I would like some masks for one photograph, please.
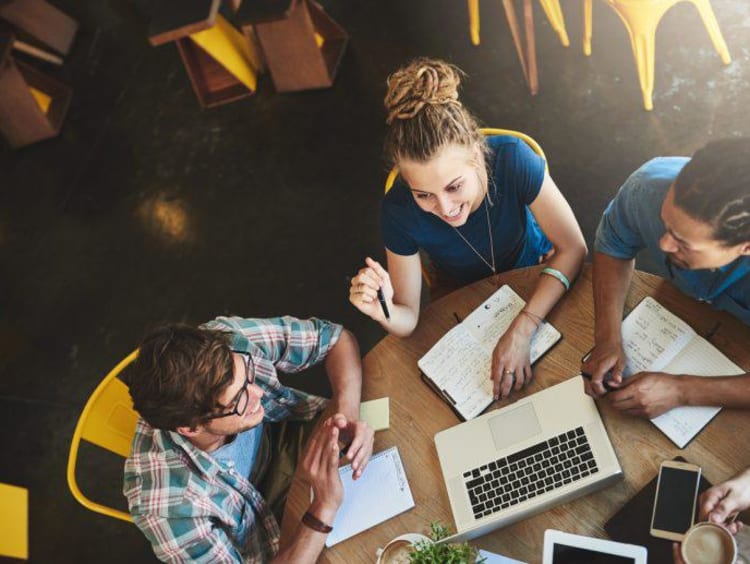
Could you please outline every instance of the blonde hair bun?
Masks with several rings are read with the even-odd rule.
[[[390,125],[396,120],[402,120],[411,119],[427,106],[461,106],[458,97],[458,90],[461,80],[462,72],[458,67],[440,60],[419,57],[389,76],[387,80],[387,91],[384,102],[387,112],[386,124]]]

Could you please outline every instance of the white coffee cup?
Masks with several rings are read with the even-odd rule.
[[[415,533],[408,533],[399,536],[391,540],[382,548],[378,548],[377,553],[377,564],[399,564],[409,562],[408,554],[412,552],[414,545],[420,542],[432,542],[427,536]]]
[[[737,557],[737,544],[730,531],[721,525],[709,522],[701,522],[694,525],[686,532],[681,545],[681,555],[686,564],[735,564]]]

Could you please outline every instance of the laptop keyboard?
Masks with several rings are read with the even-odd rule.
[[[573,430],[544,441],[513,454],[464,473],[463,478],[468,491],[474,516],[478,519],[571,483],[598,472],[597,465],[582,426]]]

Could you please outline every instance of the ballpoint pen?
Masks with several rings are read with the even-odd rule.
[[[390,314],[383,293],[382,288],[377,289],[377,296],[381,306],[384,314],[387,321],[390,321]]]

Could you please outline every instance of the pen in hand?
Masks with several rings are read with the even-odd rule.
[[[378,288],[377,293],[378,300],[382,308],[384,314],[387,321],[390,321],[390,314],[383,293],[382,288]]]

